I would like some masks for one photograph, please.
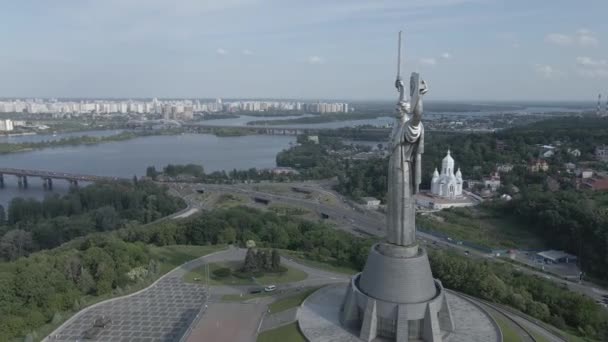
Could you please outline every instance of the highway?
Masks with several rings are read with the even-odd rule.
[[[323,193],[334,198],[333,204],[324,204],[317,200],[296,197],[296,193],[272,193],[252,189],[246,185],[189,184],[180,184],[184,186],[214,192],[238,194],[245,196],[266,198],[273,202],[305,208],[316,214],[321,218],[322,214],[327,215],[329,221],[336,223],[337,228],[361,237],[373,237],[380,238],[385,236],[384,223],[384,215],[378,212],[358,211],[348,204],[338,195],[331,191],[320,188],[311,183],[300,183],[292,185]],[[524,267],[513,266],[522,272],[544,278],[561,286],[565,286],[572,291],[582,294],[591,298],[595,301],[601,301],[603,295],[608,295],[608,291],[589,283],[579,283],[565,280],[552,275]],[[422,243],[432,248],[449,248],[467,255],[471,257],[499,262],[507,262],[490,254],[478,251],[465,246],[459,245],[438,237],[418,231],[417,236]]]

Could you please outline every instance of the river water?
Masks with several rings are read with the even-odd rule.
[[[536,113],[567,112],[572,112],[577,113],[583,111],[580,109],[576,109],[557,107],[527,107],[522,109],[504,110],[488,110],[465,112],[425,112],[425,118],[429,120],[437,119],[442,116],[488,116],[506,114],[528,115]],[[277,127],[300,128],[304,129],[325,128],[335,129],[345,127],[353,127],[367,125],[378,127],[385,127],[391,125],[394,121],[394,117],[389,115],[371,119],[351,120],[338,121],[322,123],[293,123],[276,126]],[[214,126],[247,126],[247,123],[255,121],[284,120],[314,116],[310,114],[306,114],[301,116],[287,116],[259,117],[243,115],[237,118],[206,120],[200,122],[201,125]]]
[[[277,153],[295,143],[295,136],[275,136],[257,135],[237,137],[219,137],[208,134],[184,134],[171,136],[152,136],[136,138],[131,140],[104,143],[96,145],[66,146],[29,152],[0,155],[0,167],[28,169],[110,176],[130,177],[144,175],[147,167],[152,165],[160,169],[170,163],[177,164],[193,163],[203,165],[206,171],[258,168],[267,168],[276,166],[275,158]],[[28,178],[28,189],[19,189],[16,177],[5,175],[5,188],[0,189],[0,204],[5,206],[14,196],[41,198],[50,192],[43,190],[41,180],[36,178]],[[67,181],[55,180],[53,184],[54,192],[65,192],[68,188]]]

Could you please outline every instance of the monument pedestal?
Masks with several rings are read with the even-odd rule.
[[[416,245],[408,246],[400,246],[388,243],[379,243],[372,247],[363,271],[352,278],[341,308],[340,320],[344,326],[358,330],[360,338],[365,341],[371,341],[378,336],[399,341],[421,340],[429,342],[442,341],[443,332],[450,332],[454,330],[453,322],[448,303],[445,298],[441,281],[433,279],[427,253]]]

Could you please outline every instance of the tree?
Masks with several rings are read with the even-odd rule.
[[[15,229],[7,232],[0,240],[0,256],[6,259],[10,260],[14,260],[20,257],[27,255],[33,248],[33,242],[31,233],[21,229]]]
[[[6,214],[5,209],[1,204],[0,207],[0,225],[4,223],[6,220]]]
[[[156,180],[158,175],[158,173],[155,167],[153,166],[148,166],[146,170],[146,176],[151,179]]]
[[[280,266],[281,258],[279,253],[278,250],[274,249],[272,251],[272,270],[274,271],[278,271]]]
[[[235,229],[231,227],[226,227],[222,232],[219,240],[217,241],[220,243],[226,243],[230,244],[235,242],[237,238],[237,234]]]
[[[255,252],[253,248],[249,248],[247,251],[243,267],[243,271],[246,272],[256,272],[258,269],[258,260]]]

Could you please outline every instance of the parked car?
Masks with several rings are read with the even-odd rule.
[[[276,286],[274,285],[270,285],[264,288],[265,293],[266,292],[272,292],[276,290]]]

